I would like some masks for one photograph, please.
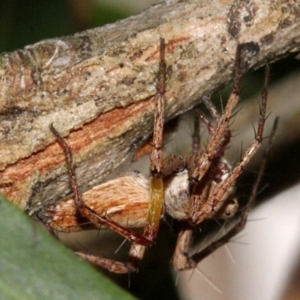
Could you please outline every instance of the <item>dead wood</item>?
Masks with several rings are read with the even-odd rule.
[[[81,187],[86,190],[98,183],[145,142],[151,133],[153,120],[153,100],[159,56],[159,38],[166,39],[166,58],[168,66],[168,77],[166,97],[166,121],[198,104],[201,97],[212,92],[231,79],[235,50],[238,43],[243,44],[244,72],[299,51],[300,45],[300,1],[247,0],[239,1],[170,1],[154,6],[140,14],[119,22],[66,37],[42,41],[19,50],[1,55],[0,74],[0,181],[1,191],[23,209],[30,198],[31,210],[42,205],[44,201],[52,202],[70,192],[63,153],[49,129],[52,122],[59,132],[65,136],[73,151]]]

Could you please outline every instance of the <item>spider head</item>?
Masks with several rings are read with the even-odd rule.
[[[234,198],[221,202],[214,208],[214,213],[209,217],[212,218],[223,219],[227,219],[233,217],[237,211],[239,206],[238,202],[236,198]]]

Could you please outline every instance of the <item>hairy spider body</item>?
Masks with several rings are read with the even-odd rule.
[[[84,203],[98,214],[103,215],[124,227],[137,228],[141,228],[145,226],[149,200],[150,199],[149,190],[149,178],[138,172],[133,172],[114,179],[97,186],[83,193]],[[61,232],[69,232],[81,230],[91,224],[85,224],[80,223],[76,215],[76,209],[73,198],[62,200],[50,205],[46,206],[39,212],[38,216],[46,225],[54,230]],[[98,224],[92,224],[94,228]]]
[[[165,209],[168,214],[175,219],[180,220],[189,220],[190,191],[189,176],[187,168],[186,168],[182,172],[175,174],[165,182],[165,191],[164,195]],[[214,208],[214,210],[208,218],[213,218],[222,219],[231,218],[236,212],[238,208],[238,202],[235,196],[235,187],[231,186],[227,191]],[[218,171],[214,170],[214,176],[206,185],[210,188],[206,196],[207,198],[211,197],[220,184],[225,181],[228,177],[231,167],[224,157],[222,157],[217,165]]]
[[[95,264],[101,266],[113,272],[122,273],[137,271],[139,264],[143,257],[146,247],[151,246],[155,241],[158,233],[160,220],[164,211],[181,222],[181,226],[173,260],[174,267],[178,270],[183,270],[193,268],[204,258],[226,242],[244,228],[250,208],[255,199],[258,185],[264,169],[265,163],[261,167],[258,178],[253,188],[247,208],[243,211],[240,221],[228,232],[218,240],[199,252],[190,256],[189,251],[191,247],[194,226],[209,218],[229,218],[237,212],[238,204],[235,195],[235,183],[245,167],[261,145],[266,115],[268,67],[266,73],[259,120],[255,138],[237,164],[232,168],[224,157],[225,149],[230,141],[231,135],[229,128],[229,121],[238,102],[240,91],[240,75],[242,45],[237,46],[233,89],[221,117],[210,102],[205,103],[216,123],[214,128],[199,111],[194,123],[193,149],[190,156],[184,161],[180,156],[163,157],[163,134],[165,90],[166,82],[165,41],[161,38],[160,49],[160,59],[155,99],[154,127],[151,158],[150,178],[145,178],[142,174],[135,173],[121,177],[99,186],[87,192],[82,195],[79,190],[70,148],[52,124],[50,128],[64,151],[74,197],[73,219],[69,218],[68,224],[65,228],[74,228],[78,215],[83,216],[95,226],[104,226],[121,235],[132,243],[127,264],[80,252],[76,254]],[[63,210],[71,204],[70,200],[63,204],[48,206],[41,212],[40,217],[51,227],[61,230],[65,221]],[[204,150],[200,152],[199,119],[206,125],[210,138]],[[130,227],[140,227],[144,227],[142,234],[131,230]],[[269,141],[271,145],[277,121],[276,121]],[[101,203],[106,199],[110,200],[106,206]],[[133,212],[143,213],[134,217]]]
[[[141,228],[145,226],[148,206],[150,200],[149,187],[149,178],[136,171],[104,183],[93,188],[83,193],[84,203],[98,214],[103,215],[122,226],[132,228]],[[188,173],[186,169],[171,176],[164,181],[164,211],[177,220],[188,220],[189,194]],[[42,220],[45,225],[53,230],[61,232],[70,232],[79,231],[85,228],[89,228],[89,224],[81,223],[76,216],[76,209],[74,205],[74,198],[61,200],[51,205],[46,206],[38,213],[38,217]],[[215,209],[215,213],[210,218],[226,219],[233,216],[238,208],[238,203],[236,199],[233,201],[225,201],[220,203]],[[234,195],[235,188],[231,188],[229,194]],[[213,186],[218,183],[211,182]],[[91,228],[96,228],[93,223]],[[227,205],[223,206],[224,202]]]

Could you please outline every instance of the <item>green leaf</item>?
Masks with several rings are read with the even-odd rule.
[[[131,295],[121,289],[104,276],[99,273],[91,266],[77,257],[71,252],[46,232],[33,223],[31,219],[11,203],[7,201],[4,197],[0,195],[0,298],[4,300],[9,299],[14,299],[21,300],[26,299],[31,300],[38,299],[36,300],[83,299],[134,299]]]

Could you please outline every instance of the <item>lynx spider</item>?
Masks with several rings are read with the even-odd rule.
[[[151,176],[149,180],[142,176],[137,179],[133,176],[127,177],[131,180],[146,194],[144,181],[149,182],[150,190],[148,212],[143,232],[140,234],[110,219],[108,215],[99,213],[93,208],[86,204],[79,190],[71,151],[66,142],[52,124],[50,128],[63,149],[66,158],[70,181],[74,196],[75,214],[84,217],[97,226],[105,226],[132,242],[128,263],[123,263],[77,251],[77,254],[88,261],[116,273],[126,273],[137,271],[139,264],[143,257],[146,247],[150,246],[155,242],[158,232],[160,219],[164,211],[176,219],[181,221],[182,226],[178,238],[173,261],[174,269],[181,270],[195,268],[202,259],[227,242],[236,234],[244,228],[250,208],[254,201],[259,182],[263,173],[264,163],[254,186],[247,206],[243,211],[239,222],[220,239],[212,243],[203,250],[191,256],[188,255],[192,240],[192,234],[195,226],[208,218],[226,218],[234,215],[238,206],[235,196],[235,182],[261,145],[263,137],[263,131],[266,117],[268,66],[266,72],[258,125],[254,140],[233,169],[223,156],[232,134],[228,128],[228,124],[239,99],[240,91],[240,84],[241,46],[237,47],[235,62],[235,71],[233,89],[223,113],[220,117],[215,108],[206,100],[206,104],[210,112],[216,120],[217,125],[214,129],[200,111],[195,121],[195,127],[193,151],[187,159],[175,155],[167,158],[163,158],[164,99],[166,80],[165,41],[161,38],[160,45],[160,59],[155,100],[154,128],[151,158]],[[205,124],[211,137],[204,151],[199,151],[199,119]],[[42,220],[47,224],[51,223],[48,219],[50,214],[54,220],[57,209],[46,207],[40,215]],[[277,122],[276,120],[270,140],[271,144]],[[117,188],[122,190],[122,185]]]

